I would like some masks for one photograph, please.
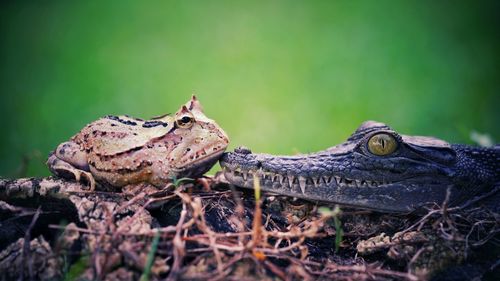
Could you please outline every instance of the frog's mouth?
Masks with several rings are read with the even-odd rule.
[[[210,170],[210,169],[220,158],[225,150],[225,147],[208,154],[200,157],[192,161],[182,163],[182,165],[176,166],[172,168],[172,171],[179,175],[183,177],[189,177],[194,178],[199,177],[205,173]]]

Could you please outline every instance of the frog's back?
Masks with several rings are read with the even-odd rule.
[[[151,120],[145,121],[141,119],[129,117],[125,115],[117,116],[109,115],[93,122],[84,127],[78,134],[73,137],[73,141],[79,144],[83,150],[87,151],[87,153],[105,157],[108,156],[115,156],[122,153],[126,153],[138,149],[142,147],[152,140],[162,137],[170,131],[173,127],[173,122],[169,122],[156,120]]]

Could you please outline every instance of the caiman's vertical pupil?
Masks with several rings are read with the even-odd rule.
[[[396,150],[397,146],[397,143],[393,136],[389,134],[385,133],[380,133],[371,137],[368,142],[368,150],[372,153],[379,156],[383,156],[388,155],[392,153]]]

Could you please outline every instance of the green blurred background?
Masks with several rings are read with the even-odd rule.
[[[0,107],[2,126],[0,145],[0,176],[41,176],[50,174],[43,163],[49,151],[73,135],[87,123],[107,114],[126,114],[146,118],[175,110],[194,93],[198,95],[208,116],[216,120],[231,137],[230,149],[243,144],[258,152],[288,154],[320,150],[342,141],[364,120],[371,119],[386,122],[404,134],[433,135],[451,142],[471,143],[470,133],[474,130],[488,134],[499,141],[500,101],[500,6],[498,1],[172,1],[149,2],[137,1],[2,1],[0,8]]]

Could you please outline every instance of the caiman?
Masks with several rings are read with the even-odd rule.
[[[433,137],[401,135],[385,124],[367,120],[345,142],[322,151],[305,155],[289,156],[277,156],[266,154],[255,154],[245,147],[239,147],[233,152],[224,154],[220,161],[226,179],[234,185],[249,188],[254,186],[253,178],[258,176],[262,190],[309,200],[333,203],[385,212],[411,212],[428,203],[442,204],[447,197],[449,205],[465,202],[481,194],[495,193],[500,186],[500,144],[488,148],[449,143]],[[498,202],[492,203],[498,207]]]

